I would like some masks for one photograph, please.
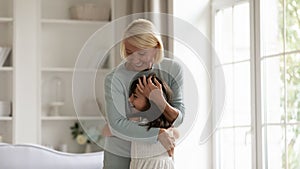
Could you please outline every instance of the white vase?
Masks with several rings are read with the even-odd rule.
[[[91,144],[87,143],[85,149],[85,153],[91,153],[92,151]]]

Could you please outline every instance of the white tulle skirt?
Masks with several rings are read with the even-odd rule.
[[[174,169],[174,163],[171,157],[169,157],[167,152],[159,142],[156,144],[150,144],[138,142],[132,142],[131,147],[131,158],[130,169]]]
[[[131,169],[175,169],[173,160],[169,157],[162,157],[160,156],[156,158],[135,158],[131,159],[130,168]]]

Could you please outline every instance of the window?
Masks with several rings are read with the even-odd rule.
[[[263,162],[263,168],[286,169],[293,169],[300,168],[300,108],[300,20],[300,0],[267,0],[261,2],[261,9],[271,9],[269,10],[261,10],[261,44],[262,48],[260,62],[261,60],[262,102],[262,149],[264,159]]]
[[[266,0],[262,1],[256,0],[212,0],[213,11],[213,41],[221,64],[213,64],[216,71],[221,68],[224,73],[226,84],[226,104],[221,122],[218,126],[214,138],[214,154],[215,168],[219,169],[232,168],[244,168],[283,169],[293,169],[300,168],[300,63],[300,0]]]
[[[250,24],[249,3],[245,2],[222,8],[216,9],[215,14],[215,45],[220,63],[214,65],[215,70],[222,69],[225,77],[226,95],[226,102],[221,123],[218,125],[215,135],[215,150],[216,157],[215,155],[216,168],[223,169],[228,169],[242,168],[251,169],[251,87],[251,81],[250,66],[251,62],[250,57]]]

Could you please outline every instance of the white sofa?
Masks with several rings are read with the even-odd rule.
[[[0,169],[102,169],[103,165],[103,152],[99,152],[82,154],[74,154],[61,152],[50,149],[42,146],[30,144],[18,144],[14,145],[2,143],[0,143]]]

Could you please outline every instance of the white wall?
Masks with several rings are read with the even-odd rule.
[[[211,29],[211,17],[210,0],[187,0],[183,1],[179,0],[174,0],[173,5],[174,6],[173,10],[174,16],[175,16],[189,22],[199,29],[206,37],[210,39]]]
[[[200,135],[203,129],[209,107],[210,90],[209,77],[205,68],[201,62],[197,61],[196,56],[182,43],[175,41],[174,44],[174,52],[178,59],[186,65],[185,70],[185,95],[186,117],[183,125],[188,125],[192,126],[191,130],[184,133],[186,137],[177,144],[175,151],[175,162],[176,168],[200,169],[208,169],[212,168],[212,160],[211,156],[212,152],[212,147],[211,140],[203,144],[199,144]],[[187,0],[183,1],[179,0],[174,0],[174,7],[173,11],[175,17],[180,18],[198,28],[201,33],[210,40],[211,26],[211,19],[210,0]],[[198,112],[197,116],[195,118],[195,112]],[[195,92],[197,88],[198,92]],[[195,99],[196,96],[199,99]],[[176,33],[176,26],[175,31]]]

